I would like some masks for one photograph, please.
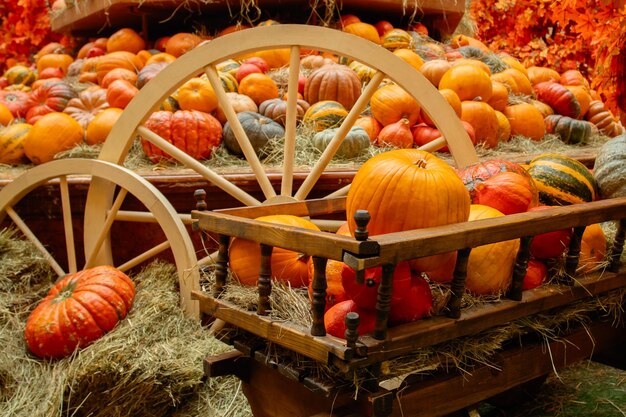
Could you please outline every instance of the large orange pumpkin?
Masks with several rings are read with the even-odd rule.
[[[35,122],[24,142],[24,151],[27,157],[35,164],[39,164],[51,161],[57,153],[70,149],[82,142],[84,137],[84,131],[81,125],[77,121],[67,114],[58,112],[52,112],[43,116]]]
[[[544,118],[540,111],[533,105],[529,103],[520,103],[506,106],[503,112],[509,121],[511,128],[511,136],[524,136],[536,141],[542,140],[546,132]]]
[[[304,90],[304,99],[311,104],[321,101],[327,100],[331,100],[339,102],[348,110],[355,104],[361,93],[361,82],[356,72],[345,65],[336,64],[332,65],[325,65],[311,72],[309,76],[306,78]]]
[[[367,226],[370,236],[406,230],[417,229],[467,221],[470,203],[469,193],[453,169],[447,163],[430,153],[415,149],[403,149],[381,153],[367,160],[356,173],[347,196],[346,209],[350,229],[353,234],[356,227],[354,216],[357,210],[367,210],[372,217]],[[444,256],[440,255],[417,260],[415,267],[422,271],[432,270],[438,267]]]
[[[519,239],[515,239],[507,241],[499,242],[476,247],[471,250],[467,266],[466,289],[471,293],[477,295],[495,295],[503,293],[509,288],[515,259],[519,248]],[[472,206],[470,211],[469,220],[473,221],[504,216],[502,213],[491,207],[477,204]]]
[[[241,284],[252,286],[257,285],[261,260],[260,245],[256,242],[244,239],[234,238],[229,248],[230,267],[233,274]],[[272,252],[271,261],[272,278],[295,287],[307,286],[309,281],[309,257],[310,256],[281,248],[275,247]],[[296,216],[288,215],[271,215],[257,218],[256,220],[261,221],[297,227],[312,230],[320,230],[317,226],[310,221]]]
[[[474,65],[461,64],[454,66],[444,73],[439,83],[439,89],[450,89],[456,92],[461,101],[468,100],[480,100],[487,103],[492,94],[492,81],[489,75],[483,70]]]
[[[419,120],[421,107],[415,99],[401,87],[395,84],[388,84],[375,91],[370,100],[370,109],[373,116],[384,126],[398,121],[405,118],[409,121],[409,125],[413,125]]]

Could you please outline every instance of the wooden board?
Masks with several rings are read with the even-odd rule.
[[[182,21],[186,27],[193,27],[194,22],[206,24],[213,22],[213,32],[229,24],[246,20],[238,18],[242,3],[232,0],[216,0],[208,2],[197,0],[184,1],[178,0],[77,0],[76,5],[66,9],[51,18],[51,27],[53,31],[78,35],[87,35],[106,34],[121,27],[134,27],[138,29],[150,24],[150,31],[158,31],[165,27],[175,29]],[[335,3],[329,11],[331,15],[354,13],[365,19],[386,19],[397,25],[410,21],[413,16],[422,21],[438,36],[451,34],[458,25],[465,11],[465,3],[461,1],[441,0],[415,0],[406,2],[402,0],[345,0]],[[246,14],[252,19],[260,20],[273,17],[282,23],[309,23],[316,24],[316,15],[325,16],[328,6],[317,6],[317,13],[313,13],[312,3],[300,0],[257,0],[258,12],[250,6]]]

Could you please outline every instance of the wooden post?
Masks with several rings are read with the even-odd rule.
[[[369,233],[366,227],[369,222],[371,218],[370,213],[366,210],[357,210],[354,215],[354,219],[357,226],[354,232],[354,236],[357,241],[364,241],[368,239]],[[360,271],[356,270],[356,282],[359,284],[363,284],[365,279],[365,271]]]
[[[358,313],[354,312],[348,312],[345,317],[344,321],[346,326],[346,330],[344,335],[347,343],[347,347],[354,349],[356,349],[356,345],[359,336],[358,331],[358,326],[360,322],[360,317]]]
[[[586,226],[574,227],[574,232],[571,239],[568,251],[566,258],[565,267],[565,275],[563,278],[563,282],[568,285],[572,285],[574,281],[573,280],[579,262],[579,258],[581,246],[582,236],[586,227]]]
[[[378,289],[376,308],[376,318],[374,334],[374,339],[383,340],[386,338],[388,325],[388,318],[391,305],[393,285],[393,277],[395,268],[395,264],[382,264],[382,276],[380,285]]]
[[[447,304],[448,314],[447,312],[448,317],[457,319],[460,318],[461,312],[461,304],[463,296],[465,293],[465,282],[467,274],[467,265],[469,257],[472,248],[465,248],[458,251],[457,259],[451,285],[451,296]]]
[[[326,276],[326,272],[327,258],[319,257],[313,256],[314,273],[312,287],[313,291],[312,298],[312,305],[313,321],[311,329],[311,334],[314,336],[324,336],[326,333],[324,323],[324,315],[326,304],[326,291],[327,287]]]
[[[527,236],[520,238],[520,247],[518,251],[513,270],[511,285],[507,294],[507,298],[516,301],[520,301],[522,298],[522,288],[523,280],[526,274],[530,255],[530,247],[532,240],[532,236]]]
[[[258,315],[268,315],[271,308],[269,298],[271,294],[271,258],[273,247],[268,245],[261,244],[261,262],[258,283],[259,300],[258,303]]]
[[[610,254],[610,260],[609,271],[616,273],[619,271],[620,261],[624,246],[626,235],[626,219],[621,219],[619,222],[618,228],[614,239]]]
[[[228,255],[230,240],[230,236],[220,234],[218,238],[219,242],[219,245],[215,270],[215,284],[213,293],[214,297],[219,298],[224,290],[227,281],[228,269],[229,255]]]

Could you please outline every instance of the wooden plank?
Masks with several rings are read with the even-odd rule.
[[[261,206],[232,208],[216,210],[216,212],[246,218],[252,219],[263,216],[279,214],[285,214],[303,217],[307,216],[314,217],[341,212],[345,211],[345,197],[335,197],[333,198],[314,199],[275,204],[270,204]]]
[[[364,256],[374,256],[378,254],[378,243],[372,240],[364,241],[358,241],[351,237],[326,232],[310,230],[284,225],[248,219],[221,213],[193,211],[192,217],[198,218],[198,227],[203,230],[235,237],[252,240],[263,244],[287,249],[329,259],[342,260],[345,251]]]
[[[237,327],[296,352],[323,363],[329,363],[329,353],[345,360],[354,353],[347,347],[342,340],[328,337],[315,337],[311,335],[308,329],[290,322],[277,321],[265,316],[260,316],[253,312],[242,310],[233,304],[223,300],[215,299],[200,291],[195,291],[191,297],[199,301],[201,312],[223,320]]]

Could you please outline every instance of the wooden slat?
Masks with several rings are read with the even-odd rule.
[[[323,363],[328,363],[330,354],[343,359],[347,358],[352,354],[352,350],[346,347],[340,339],[321,337],[315,337],[310,335],[309,329],[284,321],[276,321],[266,316],[259,316],[254,312],[244,311],[233,304],[223,300],[215,299],[200,291],[193,291],[192,298],[199,301],[201,312],[223,320],[269,341],[277,343],[286,348]]]
[[[316,199],[258,206],[233,208],[215,210],[215,212],[253,219],[257,217],[278,214],[287,214],[301,217],[305,216],[309,216],[313,217],[328,214],[337,213],[345,211],[345,196],[341,197]]]

